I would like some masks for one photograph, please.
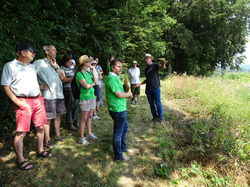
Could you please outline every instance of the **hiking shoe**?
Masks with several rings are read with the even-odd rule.
[[[44,146],[48,148],[52,148],[56,146],[56,144],[51,140],[50,139],[47,143],[46,142]]]
[[[131,159],[127,156],[123,156],[123,158],[121,159],[116,159],[113,161],[118,162],[129,161]]]
[[[151,121],[154,123],[158,120],[157,119],[156,117],[153,117]]]
[[[97,137],[92,133],[88,135],[87,134],[86,139],[91,140],[95,140],[99,138]]]
[[[57,136],[53,139],[56,141],[62,141],[64,139],[63,136],[59,135],[60,136]]]
[[[94,115],[93,114],[92,119],[100,119],[100,117],[96,115]]]
[[[159,124],[162,124],[162,120],[163,119],[159,118],[155,121]]]
[[[69,126],[69,130],[74,131],[78,130],[77,129],[75,126],[71,125]]]

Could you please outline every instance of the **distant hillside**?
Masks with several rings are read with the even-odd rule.
[[[242,70],[242,72],[250,72],[250,64],[246,64],[248,65],[240,65],[240,67]],[[241,72],[241,71],[240,70],[240,72]]]
[[[226,69],[227,72],[241,72],[248,73],[249,72],[250,74],[250,64],[246,64],[248,65],[240,65],[240,67],[241,69],[237,71],[238,70],[231,70],[228,66]],[[216,76],[218,74],[220,74],[221,70],[221,68],[217,68],[215,72]]]

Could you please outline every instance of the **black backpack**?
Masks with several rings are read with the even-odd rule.
[[[71,83],[71,88],[73,96],[75,99],[79,99],[80,94],[80,90],[82,86],[80,84],[78,88],[78,86],[76,82],[75,76]],[[85,77],[83,73],[81,72],[83,76],[84,77]]]

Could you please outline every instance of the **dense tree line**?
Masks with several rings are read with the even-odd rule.
[[[150,53],[156,57],[165,57],[168,63],[168,67],[166,71],[191,74],[196,75],[207,75],[214,71],[219,64],[223,67],[229,66],[236,69],[242,61],[242,57],[236,55],[244,53],[244,46],[246,42],[247,28],[250,12],[249,0],[121,0],[117,1],[105,0],[59,0],[55,1],[47,0],[0,0],[0,26],[1,47],[0,60],[0,72],[2,72],[3,64],[15,58],[14,47],[19,41],[26,41],[33,45],[38,51],[36,58],[43,58],[42,45],[51,43],[56,46],[58,53],[57,60],[59,61],[63,55],[71,51],[76,59],[81,55],[86,53],[100,58],[101,65],[105,68],[105,64],[107,59],[110,55],[114,55],[126,62],[130,62],[134,59],[138,61],[141,68],[144,64],[140,58],[146,53]],[[6,108],[6,111],[0,111],[0,119],[3,119],[2,125],[0,129],[11,119],[9,112],[10,105],[7,99],[1,90],[0,94],[1,100],[1,109]]]

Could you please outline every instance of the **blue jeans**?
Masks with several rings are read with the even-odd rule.
[[[163,114],[161,102],[160,88],[155,88],[153,89],[146,89],[145,93],[146,93],[148,101],[149,102],[152,115],[154,118],[158,118],[163,119]]]
[[[123,158],[122,151],[126,151],[126,134],[128,130],[128,126],[126,116],[126,111],[120,112],[114,112],[109,110],[109,113],[114,121],[113,136],[113,147],[115,156],[115,160],[119,160]]]

